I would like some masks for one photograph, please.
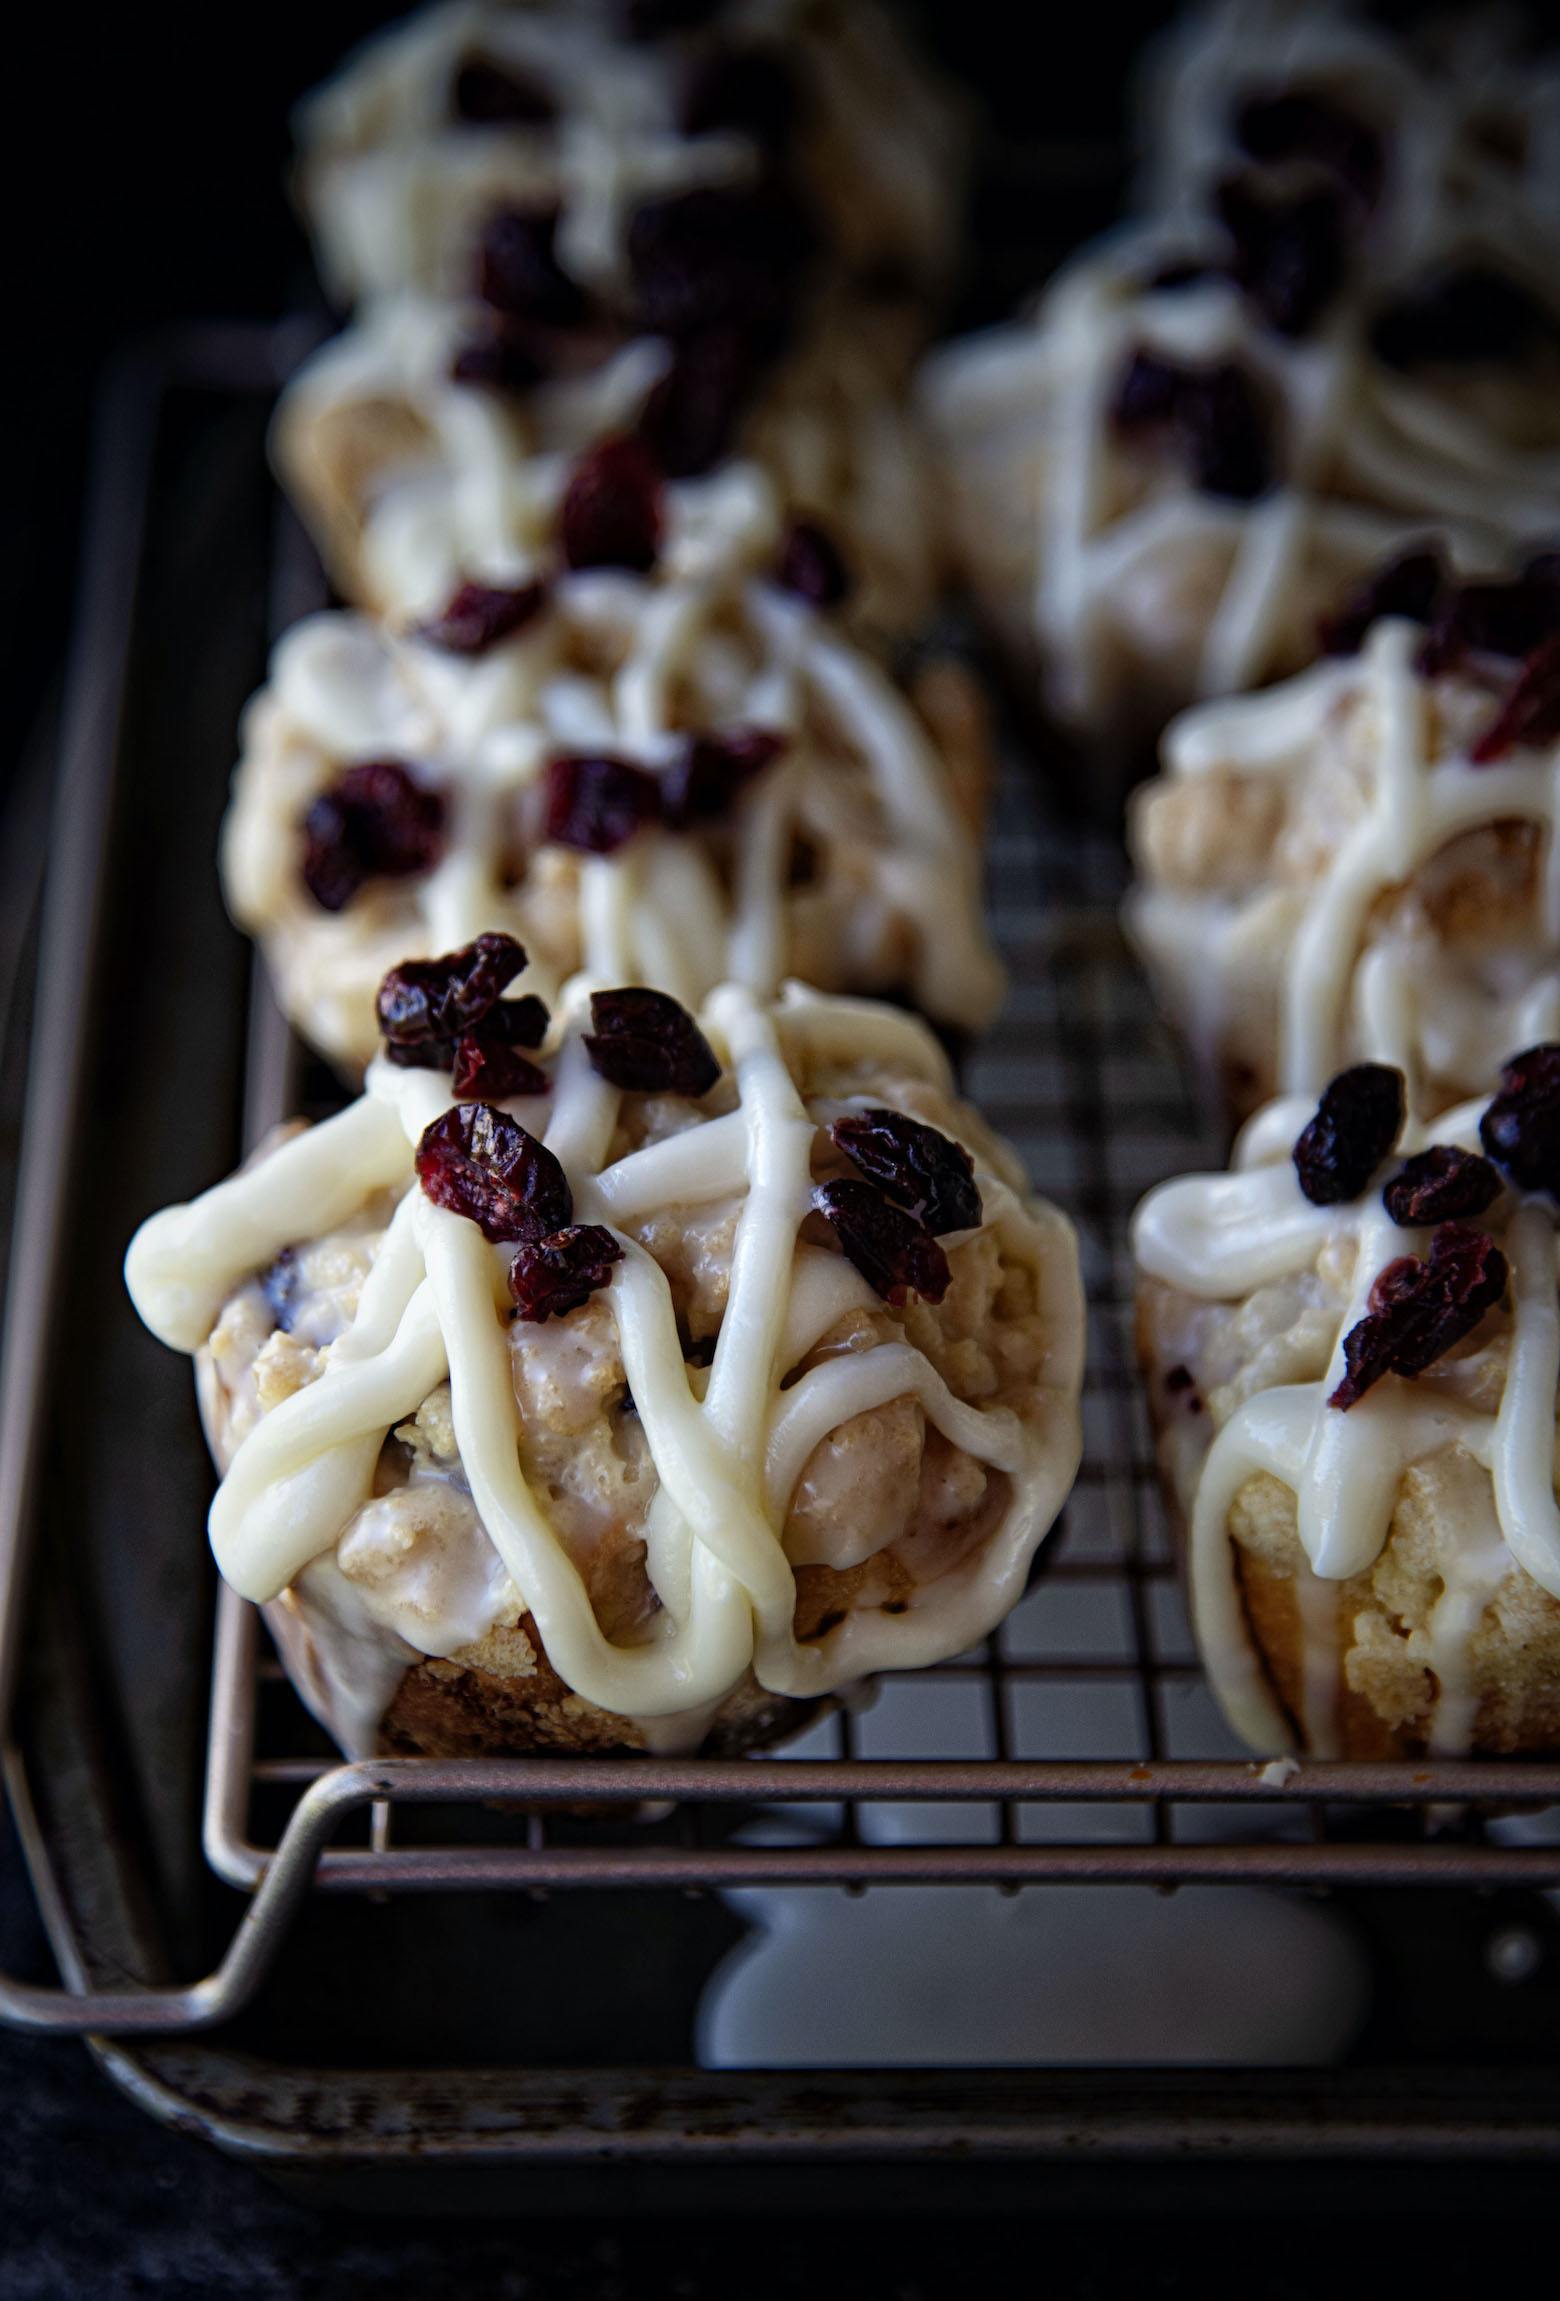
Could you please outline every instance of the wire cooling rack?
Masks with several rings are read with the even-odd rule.
[[[372,1800],[367,1845],[332,1845],[318,1860],[317,1883],[339,1889],[797,1884],[1050,1880],[1489,1883],[1531,1876],[1545,1856],[1484,1842],[1469,1790],[1560,1794],[1560,1767],[1261,1765],[1246,1761],[1216,1715],[1195,1657],[1132,1353],[1128,1217],[1144,1187],[1221,1154],[1115,924],[1124,864],[1110,837],[1058,822],[1033,771],[1015,756],[1004,775],[989,839],[988,906],[1012,982],[1001,1022],[966,1067],[966,1092],[1020,1149],[1035,1185],[1078,1222],[1091,1304],[1084,1461],[1077,1485],[1016,1613],[982,1646],[937,1667],[883,1675],[785,1752],[727,1763],[547,1759],[520,1766],[410,1760],[372,1770],[389,1792]],[[259,1632],[253,1609],[222,1595],[205,1813],[207,1857],[230,1884],[258,1885],[301,1806],[363,1776],[329,1757]],[[258,982],[251,1015],[251,1136],[287,1109],[286,1030]],[[476,1844],[447,1811],[456,1799],[510,1800],[529,1809],[483,1820]],[[1388,1829],[1360,1834],[1361,1808],[1397,1805]],[[1404,1810],[1417,1806],[1425,1827],[1404,1829]]]
[[[0,2018],[34,2028],[119,2034],[188,2031],[226,2021],[256,1993],[307,1891],[385,1891],[920,1883],[1201,1882],[1550,1886],[1560,1882],[1560,1848],[1491,1841],[1480,1817],[1485,1808],[1560,1804],[1560,1764],[1442,1761],[1265,1768],[1242,1755],[1218,1721],[1192,1651],[1132,1360],[1126,1219],[1144,1187],[1219,1154],[1115,926],[1124,863],[1114,841],[1059,817],[1030,764],[1010,756],[992,820],[988,900],[1013,983],[1001,1023],[966,1068],[965,1090],[1020,1149],[1036,1186],[1078,1221],[1091,1304],[1083,1470],[1022,1604],[986,1645],[932,1670],[885,1676],[781,1753],[739,1760],[335,1760],[265,1648],[252,1610],[224,1592],[219,1603],[206,1779],[205,1842],[213,1868],[253,1897],[217,1969],[191,1985],[100,1986],[58,1874],[10,1718],[26,1556],[43,1473],[49,1360],[68,1225],[66,1147],[81,1138],[83,1053],[119,769],[121,699],[132,642],[157,407],[174,380],[229,394],[273,390],[291,347],[259,333],[174,340],[111,397],[93,531],[78,655],[72,671],[46,894],[0,1396],[0,1713],[6,1788],[67,1988],[55,1991],[0,1976]],[[257,983],[249,1014],[247,1124],[251,1135],[290,1105],[296,1063],[273,1007]],[[287,546],[272,567],[276,621],[305,609],[318,576]]]

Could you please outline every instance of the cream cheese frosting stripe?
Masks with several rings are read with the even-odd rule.
[[[977,1409],[955,1399],[918,1351],[890,1345],[824,1362],[783,1393],[780,1378],[850,1306],[878,1301],[845,1258],[798,1244],[797,1230],[811,1203],[810,1156],[815,1130],[785,1066],[787,1041],[825,1050],[843,1034],[858,1055],[891,1060],[913,1044],[921,1076],[940,1067],[929,1041],[908,1019],[789,988],[775,1011],[733,984],[709,1002],[703,1022],[736,1071],[741,1109],[600,1167],[618,1097],[585,1063],[576,1022],[567,1026],[545,1140],[569,1172],[578,1220],[622,1223],[656,1204],[708,1201],[744,1187],[725,1314],[707,1380],[685,1367],[666,1277],[633,1238],[615,1229],[625,1255],[606,1291],[627,1376],[661,1485],[646,1530],[649,1572],[664,1606],[650,1643],[623,1649],[602,1637],[583,1584],[522,1477],[509,1352],[507,1250],[488,1246],[475,1225],[434,1205],[412,1183],[412,1146],[450,1099],[442,1077],[374,1063],[362,1099],[195,1203],[151,1218],[131,1245],[126,1276],[139,1313],[163,1339],[188,1350],[204,1339],[226,1292],[292,1242],[318,1231],[321,1205],[355,1211],[375,1189],[405,1189],[350,1329],[328,1352],[321,1377],[264,1415],[240,1446],[211,1509],[211,1538],[226,1579],[249,1598],[269,1600],[334,1542],[367,1495],[382,1438],[449,1373],[456,1440],[479,1515],[560,1676],[602,1708],[654,1719],[718,1700],[749,1664],[771,1692],[812,1695],[888,1662],[907,1667],[983,1634],[1017,1594],[1029,1555],[1057,1509],[1076,1464],[1081,1308],[1070,1236],[1061,1216],[1023,1206],[999,1177],[981,1172],[981,1189],[1006,1251],[1027,1265],[1056,1332],[1046,1409],[1031,1429],[1005,1408]],[[820,1435],[897,1395],[913,1395],[950,1441],[1014,1480],[1010,1510],[979,1558],[944,1576],[904,1615],[850,1614],[823,1638],[798,1647],[791,1630],[796,1588],[778,1536],[796,1477]],[[516,1101],[516,1115],[539,1126],[541,1105]]]
[[[1386,1542],[1403,1474],[1414,1464],[1457,1444],[1491,1474],[1501,1555],[1470,1538],[1464,1581],[1450,1580],[1430,1622],[1431,1667],[1454,1698],[1445,1719],[1437,1712],[1438,1747],[1464,1746],[1473,1721],[1467,1696],[1469,1644],[1484,1609],[1477,1592],[1494,1588],[1513,1558],[1543,1589],[1560,1599],[1560,1514],[1554,1491],[1560,1331],[1555,1208],[1542,1197],[1519,1202],[1502,1242],[1511,1272],[1513,1319],[1502,1401],[1497,1414],[1482,1413],[1447,1390],[1388,1377],[1345,1413],[1325,1403],[1344,1373],[1342,1338],[1364,1315],[1376,1276],[1386,1263],[1422,1244],[1427,1232],[1393,1224],[1376,1188],[1347,1205],[1317,1208],[1303,1197],[1288,1151],[1315,1108],[1312,1098],[1291,1097],[1268,1106],[1242,1134],[1231,1175],[1182,1177],[1151,1192],[1133,1217],[1133,1247],[1141,1270],[1197,1299],[1238,1301],[1264,1285],[1311,1270],[1323,1248],[1342,1241],[1356,1250],[1350,1299],[1341,1313],[1331,1361],[1321,1380],[1261,1389],[1239,1406],[1214,1438],[1198,1480],[1190,1530],[1192,1594],[1199,1638],[1218,1697],[1237,1729],[1258,1747],[1284,1748],[1291,1736],[1248,1638],[1236,1583],[1227,1518],[1245,1481],[1265,1471],[1296,1494],[1298,1536],[1314,1576],[1333,1586],[1370,1568]],[[1337,1749],[1335,1600],[1325,1590],[1311,1593],[1312,1617],[1303,1619],[1308,1746],[1324,1757]],[[1397,1150],[1405,1158],[1433,1142],[1478,1151],[1481,1099],[1425,1125],[1409,1117]]]
[[[1290,775],[1317,749],[1351,703],[1369,713],[1370,770],[1364,811],[1305,890],[1304,908],[1280,986],[1278,1073],[1283,1093],[1318,1094],[1343,1063],[1351,998],[1362,1057],[1404,1070],[1412,1102],[1423,1053],[1422,964],[1388,935],[1361,957],[1369,916],[1379,896],[1407,881],[1460,833],[1502,821],[1532,822],[1544,832],[1543,940],[1552,953],[1560,947],[1560,746],[1516,751],[1503,762],[1474,766],[1465,749],[1431,747],[1431,691],[1415,667],[1424,633],[1404,620],[1386,617],[1372,628],[1361,656],[1322,663],[1271,691],[1196,707],[1172,722],[1162,745],[1168,773],[1188,777],[1222,767],[1246,774]],[[1551,1036],[1560,1020],[1560,959],[1553,959],[1521,993],[1508,1018],[1506,1044],[1523,1045]],[[1128,900],[1144,917],[1145,940],[1162,938],[1180,919],[1180,932],[1205,944],[1216,931],[1213,901],[1166,905],[1150,888]],[[1217,1039],[1217,1013],[1206,1018]]]

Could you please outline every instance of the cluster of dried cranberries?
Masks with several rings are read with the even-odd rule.
[[[844,1177],[824,1183],[815,1193],[815,1205],[836,1230],[842,1250],[881,1297],[901,1307],[911,1291],[934,1303],[942,1300],[952,1277],[939,1235],[977,1227],[983,1215],[970,1154],[940,1131],[893,1109],[874,1108],[833,1121],[828,1131],[832,1142],[867,1179]]]
[[[516,1243],[509,1276],[519,1318],[537,1324],[580,1306],[609,1279],[624,1250],[611,1232],[598,1225],[574,1225],[572,1196],[565,1172],[552,1152],[504,1112],[485,1102],[459,1104],[423,1131],[414,1159],[422,1191],[437,1205],[476,1223],[490,1243]]]
[[[385,975],[376,998],[376,1013],[387,1059],[400,1067],[451,1070],[453,1093],[462,1103],[548,1093],[548,1077],[520,1050],[538,1047],[547,1031],[548,1009],[533,994],[507,1001],[501,994],[527,964],[524,947],[506,933],[490,932],[456,952],[431,960],[405,962]]]
[[[1336,614],[1323,620],[1319,634],[1325,651],[1338,655],[1356,653],[1375,619],[1394,614],[1428,626],[1418,668],[1429,677],[1486,659],[1522,662],[1520,673],[1497,714],[1469,754],[1474,765],[1492,764],[1517,746],[1547,744],[1560,740],[1560,552],[1535,554],[1515,580],[1454,582],[1435,550],[1421,549],[1393,558],[1359,584]]]
[[[657,825],[678,832],[725,816],[745,785],[779,755],[786,739],[767,730],[739,729],[724,734],[689,736],[681,757],[658,774],[614,756],[561,755],[548,762],[545,791],[545,830],[548,840],[594,855],[613,853],[641,830]]]

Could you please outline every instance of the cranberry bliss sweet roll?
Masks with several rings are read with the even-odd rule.
[[[1420,551],[1385,568],[1328,630],[1336,656],[1265,694],[1199,707],[1175,721],[1163,741],[1165,773],[1136,796],[1130,839],[1139,876],[1125,922],[1163,1001],[1241,1116],[1275,1091],[1313,1094],[1350,1058],[1378,1058],[1408,1073],[1411,1105],[1423,1116],[1495,1084],[1502,1050],[1560,1034],[1560,862],[1555,839],[1560,767],[1560,563],[1543,556],[1516,582],[1450,582],[1431,554]]]
[[[620,309],[631,286],[637,244],[660,230],[675,203],[719,189],[792,210],[830,271],[859,286],[889,288],[911,308],[937,296],[956,252],[965,139],[962,111],[908,51],[892,15],[869,0],[782,0],[780,5],[647,0],[535,0],[524,6],[465,0],[426,9],[368,42],[298,111],[298,190],[328,290],[341,305],[407,287],[461,293],[491,236],[509,220],[547,223],[549,266],[578,298]]]
[[[432,615],[464,581],[506,586],[524,580],[551,548],[558,514],[581,458],[606,442],[631,440],[662,495],[668,550],[691,570],[781,555],[798,587],[840,606],[852,629],[877,645],[917,633],[932,614],[941,570],[929,450],[904,396],[886,383],[872,330],[852,314],[758,359],[750,332],[592,338],[576,345],[572,368],[545,376],[505,348],[503,317],[489,301],[445,302],[409,294],[382,301],[305,363],[282,396],[272,436],[273,458],[344,596],[397,619]]]
[[[375,1051],[374,990],[390,963],[453,948],[488,928],[514,932],[533,952],[534,986],[547,999],[582,965],[597,984],[647,981],[694,1005],[728,976],[771,995],[788,974],[832,990],[904,993],[940,1024],[979,1029],[994,1013],[1002,978],[980,917],[978,733],[942,704],[943,745],[871,659],[844,643],[825,614],[773,580],[635,575],[622,563],[635,528],[654,543],[658,501],[612,463],[593,463],[562,529],[576,546],[563,573],[510,589],[464,587],[428,625],[399,636],[354,614],[328,613],[296,626],[277,647],[270,683],[251,706],[221,853],[233,916],[260,939],[284,1009],[303,1032],[344,1067],[362,1066]],[[587,544],[618,564],[590,565]]]
[[[1442,76],[1330,10],[1239,7],[1202,19],[1157,122],[1162,143],[1153,217],[1085,252],[1060,274],[1031,318],[954,348],[931,365],[925,401],[945,447],[958,540],[970,582],[1022,663],[1039,666],[1049,709],[1086,732],[1142,737],[1179,704],[1253,687],[1313,660],[1318,620],[1368,565],[1435,527],[1470,570],[1560,526],[1560,230],[1553,198],[1554,78],[1525,61],[1466,58]],[[1511,164],[1490,146],[1510,129]]]
[[[664,995],[625,987],[551,1019],[541,1046],[510,1022],[519,951],[492,936],[472,949],[389,975],[379,1001],[387,1041],[361,1099],[333,1120],[283,1139],[196,1203],[154,1216],[133,1241],[125,1268],[136,1306],[159,1337],[196,1355],[202,1414],[223,1478],[209,1521],[219,1567],[236,1590],[263,1603],[294,1681],[344,1748],[463,1753],[565,1748],[738,1749],[798,1723],[817,1699],[870,1671],[946,1659],[990,1631],[1016,1599],[1078,1462],[1083,1309],[1071,1227],[1027,1195],[1013,1156],[955,1101],[936,1042],[906,1014],[790,989],[774,1006],[728,985],[694,1018]]]
[[[1408,1117],[1401,1073],[1361,1064],[1335,1077],[1320,1100],[1291,1097],[1268,1106],[1240,1137],[1231,1174],[1174,1180],[1148,1195],[1135,1218],[1140,1343],[1168,1496],[1185,1529],[1195,1625],[1209,1678],[1231,1723],[1256,1749],[1358,1757],[1560,1750],[1560,1518],[1555,1489],[1560,1327],[1555,1206],[1560,1184],[1560,1045],[1546,1044],[1513,1058],[1493,1099],[1466,1103],[1427,1125]]]

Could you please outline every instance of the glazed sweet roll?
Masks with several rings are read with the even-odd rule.
[[[1422,1123],[1406,1115],[1405,1080],[1386,1065],[1353,1066],[1316,1097],[1275,1101],[1242,1134],[1230,1174],[1179,1179],[1151,1193],[1135,1216],[1140,1344],[1168,1496],[1185,1529],[1195,1625],[1210,1680],[1231,1723],[1258,1750],[1369,1757],[1560,1750],[1560,1519],[1555,1490],[1560,1327],[1555,1206],[1560,1184],[1560,1044],[1532,1047],[1506,1064],[1497,1093]]]
[[[1467,573],[1494,570],[1513,544],[1560,528],[1559,437],[1509,437],[1497,422],[1454,410],[1434,383],[1388,369],[1346,305],[1297,336],[1276,325],[1206,254],[1188,258],[1182,232],[1156,224],[1079,258],[1054,284],[1033,319],[954,347],[929,367],[922,401],[944,454],[954,543],[973,591],[1019,665],[1040,679],[1048,711],[1089,735],[1138,740],[1185,702],[1244,690],[1306,666],[1318,652],[1318,627],[1374,564],[1435,534]]]
[[[374,991],[388,964],[454,947],[487,928],[513,932],[531,948],[534,985],[546,999],[582,966],[596,984],[646,981],[694,1005],[728,976],[771,995],[788,974],[832,990],[893,991],[949,1027],[982,1028],[996,1008],[1002,977],[979,915],[980,728],[959,717],[960,694],[932,693],[943,745],[871,659],[846,645],[823,614],[774,582],[639,577],[620,567],[577,568],[509,590],[465,587],[430,625],[399,636],[356,615],[333,612],[304,621],[280,642],[269,683],[250,707],[221,856],[233,916],[260,940],[284,1010],[311,1041],[350,1070],[375,1052]],[[660,513],[617,472],[583,498],[579,520],[621,554],[628,524]]]
[[[237,1591],[262,1603],[298,1688],[344,1748],[462,1754],[547,1748],[737,1750],[795,1725],[819,1699],[868,1672],[948,1658],[990,1631],[1013,1603],[1077,1468],[1083,1312],[1075,1244],[1066,1220],[1029,1197],[1015,1159],[951,1093],[945,1062],[925,1027],[904,1013],[788,988],[776,1004],[723,986],[696,1019],[664,994],[626,987],[577,996],[550,1016],[518,988],[525,953],[491,935],[467,950],[393,971],[377,1001],[385,1039],[362,1098],[326,1123],[276,1139],[230,1181],[142,1226],[125,1265],[136,1307],[162,1340],[196,1354],[202,1414],[222,1478],[209,1523],[219,1568]]]
[[[545,264],[555,295],[621,311],[646,242],[665,234],[675,203],[717,192],[763,204],[783,255],[800,230],[837,277],[890,293],[912,309],[937,296],[953,263],[966,141],[961,109],[910,53],[891,14],[866,0],[707,0],[699,7],[648,0],[462,0],[426,9],[368,42],[297,112],[298,190],[329,292],[341,305],[409,287],[458,294],[494,250],[502,261],[508,227],[546,231]]]
[[[1232,182],[1285,194],[1290,235],[1325,233],[1328,197],[1352,202],[1363,223],[1354,257],[1370,287],[1388,306],[1380,321],[1387,348],[1433,351],[1432,330],[1449,365],[1473,359],[1499,312],[1508,325],[1500,353],[1515,348],[1528,283],[1527,321],[1536,325],[1560,275],[1560,208],[1553,165],[1560,142],[1560,77],[1554,52],[1536,52],[1515,19],[1490,11],[1432,18],[1405,34],[1363,9],[1316,0],[1224,0],[1190,12],[1150,50],[1140,89],[1140,128],[1147,155],[1146,205],[1172,211],[1208,210]]]
[[[1560,211],[1553,198],[1556,76],[1523,57],[1464,54],[1435,70],[1341,12],[1268,6],[1226,8],[1194,21],[1154,110],[1160,154],[1147,218],[1075,258],[1028,319],[951,349],[931,364],[924,399],[944,447],[958,545],[971,585],[1020,661],[1040,671],[1049,710],[1090,734],[1140,736],[1181,703],[1252,688],[1315,659],[1318,622],[1372,563],[1436,529],[1468,573],[1491,569],[1512,546],[1560,528]]]
[[[879,643],[922,629],[935,603],[941,561],[926,443],[902,395],[888,387],[870,328],[837,322],[755,368],[723,343],[707,348],[649,335],[593,344],[571,372],[541,378],[530,364],[512,370],[495,352],[491,308],[406,295],[381,302],[304,364],[278,404],[272,454],[342,593],[392,618],[430,616],[464,580],[503,585],[522,580],[551,546],[558,509],[578,459],[607,441],[630,436],[654,467],[685,557],[743,565],[774,552],[776,526],[788,532],[797,579],[841,606],[853,629]]]
[[[1162,744],[1165,773],[1136,795],[1130,837],[1138,874],[1124,917],[1160,998],[1240,1116],[1274,1093],[1315,1093],[1346,1061],[1363,1056],[1403,1068],[1421,1116],[1495,1085],[1502,1049],[1560,1034],[1560,862],[1554,833],[1560,782],[1560,566],[1541,556],[1516,581],[1450,581],[1431,553],[1415,553],[1381,571],[1328,634],[1339,653],[1267,693],[1194,708],[1171,725]]]

